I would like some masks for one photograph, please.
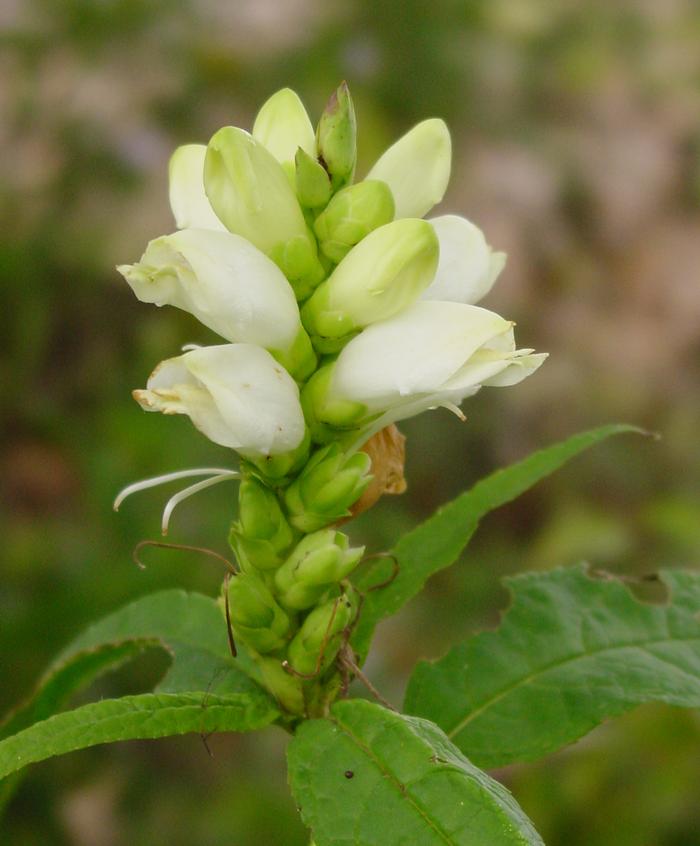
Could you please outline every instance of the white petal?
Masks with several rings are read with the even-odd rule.
[[[252,132],[253,137],[265,146],[270,153],[282,164],[293,164],[299,147],[314,158],[316,154],[315,132],[304,106],[297,94],[287,87],[273,94],[262,106],[256,117]]]
[[[397,317],[370,326],[348,343],[338,358],[331,386],[331,394],[366,404],[370,410],[385,408],[413,395],[432,394],[442,389],[445,384],[479,348],[495,337],[508,332],[512,324],[490,311],[471,305],[436,302],[418,302]]]
[[[178,147],[171,157],[169,164],[169,195],[171,208],[178,228],[199,228],[226,231],[225,227],[213,210],[205,193],[203,180],[206,145],[190,144]]]
[[[132,266],[120,266],[120,270],[140,300],[178,307],[192,314],[206,326],[231,342],[253,343],[271,349],[285,351],[292,345],[301,326],[297,302],[291,287],[281,271],[274,263],[245,239],[232,233],[198,229],[186,229],[151,241],[140,262]]]
[[[170,414],[188,414],[197,428],[213,441],[223,446],[266,455],[281,454],[295,449],[303,439],[305,428],[297,384],[265,349],[247,344],[231,344],[197,349],[162,363],[154,372],[148,382],[147,390],[134,392],[134,396],[144,408]]]
[[[437,272],[432,283],[423,293],[421,298],[425,300],[449,301],[474,304],[488,293],[505,263],[505,254],[492,252],[481,230],[465,218],[454,215],[445,215],[430,220],[438,237],[440,248],[440,258]]]
[[[412,217],[422,217],[443,198],[449,180],[451,165],[451,141],[449,131],[441,119],[429,119],[418,124],[384,152],[365,178],[381,180],[389,185],[395,200],[395,218]]]

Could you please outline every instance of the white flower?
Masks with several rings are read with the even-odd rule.
[[[455,215],[445,215],[428,220],[433,227],[438,237],[440,252],[438,268],[432,283],[421,295],[421,299],[427,300],[448,301],[474,304],[484,297],[490,290],[504,266],[506,259],[505,253],[492,251],[480,229],[465,218]]]
[[[288,351],[301,328],[298,306],[290,285],[278,267],[247,240],[232,233],[198,229],[185,229],[173,234],[157,238],[149,243],[140,261],[133,265],[123,265],[117,268],[142,302],[176,306],[192,314],[203,324],[229,341],[257,344],[271,350]]]
[[[179,229],[192,228],[210,229],[220,231],[227,231],[224,225],[215,214],[205,193],[203,177],[206,146],[199,144],[188,144],[177,148],[171,157],[169,164],[169,198],[176,225]]]
[[[293,451],[304,439],[305,426],[297,385],[280,364],[265,349],[247,344],[231,344],[196,349],[161,363],[149,378],[146,390],[134,390],[134,397],[145,410],[188,415],[196,427],[215,443],[244,452],[259,455],[279,455]]]
[[[539,367],[546,356],[532,354],[532,350],[515,350],[512,323],[492,312],[476,306],[447,302],[418,302],[394,318],[370,326],[348,343],[338,357],[323,396],[315,409],[319,419],[323,422],[323,404],[345,402],[359,404],[365,408],[365,419],[383,411],[382,425],[415,415],[429,408],[442,405],[453,408],[483,385],[502,386],[518,383]]]
[[[421,218],[436,204],[442,200],[449,180],[451,165],[451,141],[449,131],[441,119],[429,119],[420,123],[412,129],[385,151],[369,172],[366,179],[384,181],[389,185],[395,200],[395,218],[414,217]]]

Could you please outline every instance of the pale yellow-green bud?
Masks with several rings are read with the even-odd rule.
[[[204,183],[207,196],[217,215],[230,231],[242,236],[276,261],[280,252],[291,242],[299,241],[306,245],[306,261],[312,266],[316,248],[309,236],[303,214],[288,178],[279,163],[265,147],[242,129],[235,127],[225,127],[214,134],[208,145],[204,166]]]
[[[315,155],[315,133],[303,103],[295,92],[287,87],[272,95],[263,105],[257,115],[253,126],[252,135],[255,140],[264,145],[274,157],[288,172],[293,173],[295,157],[298,149],[302,149],[311,156]]]
[[[383,154],[365,178],[382,180],[388,184],[395,198],[395,218],[422,217],[443,198],[449,180],[451,165],[451,145],[450,134],[443,120],[429,119],[418,124],[388,149]]]
[[[352,334],[370,324],[388,319],[412,304],[430,283],[437,268],[439,253],[439,243],[433,227],[426,221],[415,219],[405,219],[386,224],[373,231],[348,253],[326,281],[320,285],[302,309],[302,321],[318,349],[323,352],[333,352],[327,341],[340,342],[334,349],[339,349]]]
[[[315,221],[314,228],[322,252],[335,263],[340,262],[352,248],[373,230],[392,221],[394,217],[394,202],[389,187],[383,182],[373,180],[361,182],[343,189],[337,193]]]

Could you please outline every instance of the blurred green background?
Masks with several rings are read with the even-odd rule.
[[[501,575],[586,560],[616,572],[639,573],[700,563],[700,5],[692,0],[564,0],[556,4],[538,0],[236,0],[3,0],[0,4],[0,409],[0,665],[0,705],[3,710],[26,694],[53,653],[91,619],[151,590],[174,584],[215,594],[221,575],[206,559],[151,549],[144,573],[130,562],[137,541],[157,537],[164,491],[144,492],[113,514],[111,498],[127,482],[182,467],[230,463],[232,457],[197,434],[185,420],[143,414],[129,398],[159,360],[210,336],[187,314],[140,305],[112,267],[138,259],[148,239],[172,229],[165,184],[168,155],[180,143],[205,140],[222,124],[249,126],[259,104],[281,86],[295,87],[316,119],[331,89],[347,78],[355,98],[360,130],[360,177],[392,139],[426,116],[444,116],[454,135],[453,179],[442,209],[468,215],[510,259],[486,305],[517,321],[520,344],[552,353],[543,370],[516,390],[484,392],[466,403],[467,423],[437,411],[407,423],[409,492],[383,501],[350,530],[377,551],[480,475],[579,429],[609,421],[635,422],[663,434],[660,441],[628,437],[598,448],[486,521],[459,567],[432,580],[425,594],[381,628],[367,672],[396,704],[415,659],[440,655],[455,639],[495,622],[507,601]],[[87,750],[34,768],[19,789],[0,828],[8,845],[100,846],[305,844],[307,840],[285,785],[283,733],[274,729],[258,736],[211,738],[211,758],[197,736]],[[499,771],[551,846],[697,846],[700,842],[700,717],[696,714],[648,706],[540,763]],[[173,523],[172,540],[223,550],[236,488],[221,486],[182,505]],[[91,697],[142,690],[164,668],[163,656],[146,656],[90,690]]]

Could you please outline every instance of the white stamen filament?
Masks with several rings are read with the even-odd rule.
[[[113,503],[113,508],[116,512],[125,499],[133,493],[183,478],[198,476],[220,476],[223,474],[230,474],[234,472],[228,468],[198,468],[186,470],[177,471],[146,479],[140,481],[129,485],[120,491]]]
[[[449,402],[442,402],[442,407],[448,410],[460,419],[460,421],[465,422],[467,418],[461,410],[455,403]]]
[[[196,483],[178,492],[169,499],[163,511],[161,529],[163,535],[167,535],[168,531],[170,518],[176,506],[181,502],[198,492],[228,479],[236,479],[240,477],[239,473],[235,471],[226,471],[208,479]]]

